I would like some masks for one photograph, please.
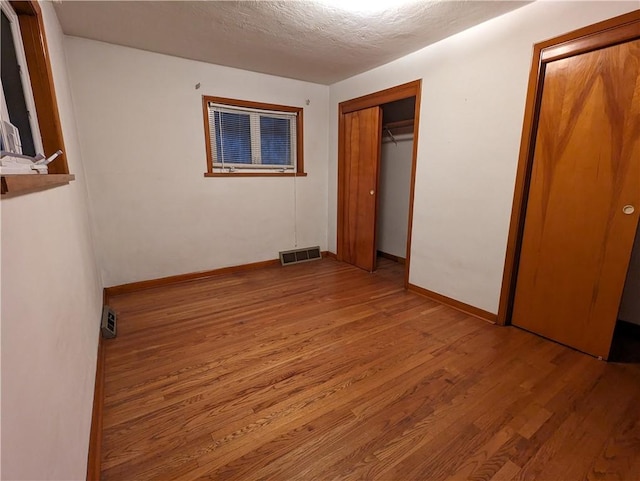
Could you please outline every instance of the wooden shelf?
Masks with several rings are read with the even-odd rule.
[[[67,184],[71,181],[75,180],[75,175],[71,174],[10,174],[1,176],[1,196],[14,196],[51,188]]]

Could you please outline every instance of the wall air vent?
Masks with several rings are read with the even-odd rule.
[[[104,338],[112,338],[116,337],[116,313],[109,306],[105,305],[103,309],[102,319],[101,324],[101,333]]]
[[[282,266],[315,260],[319,260],[322,258],[321,253],[319,246],[314,247],[306,248],[285,251],[281,251],[279,254]]]

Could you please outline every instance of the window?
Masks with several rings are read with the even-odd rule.
[[[63,153],[48,165],[48,175],[1,175],[1,194],[16,195],[65,184],[75,179],[69,174],[57,104],[41,8],[37,1],[10,1],[0,0],[3,15],[2,20],[2,101],[0,106],[2,119],[7,119],[17,128],[4,138],[15,143],[18,131],[23,151],[27,156],[34,150],[45,155],[51,155],[60,149]],[[5,76],[5,64],[13,54],[22,65],[18,69],[19,84],[17,85],[15,71],[12,80]],[[15,115],[22,116],[22,120],[16,120]],[[20,59],[22,50],[25,58]],[[14,107],[22,102],[22,107]],[[11,28],[6,27],[8,21]]]
[[[2,88],[2,98],[0,104],[0,118],[3,124],[0,124],[3,140],[12,139],[11,145],[4,145],[2,150],[9,150],[34,156],[38,153],[43,153],[30,79],[16,13],[8,3],[1,1],[0,6],[1,16],[0,41],[1,51],[0,74],[0,84]],[[12,124],[17,130],[17,135],[12,135],[10,128],[5,122]]]
[[[304,175],[302,150],[303,109],[299,108],[204,96],[203,101],[208,167],[207,176],[230,175]]]

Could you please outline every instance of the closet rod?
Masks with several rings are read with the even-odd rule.
[[[409,120],[404,120],[386,123],[383,126],[384,129],[389,129],[396,128],[413,126],[414,124],[414,120],[412,119],[407,119]]]

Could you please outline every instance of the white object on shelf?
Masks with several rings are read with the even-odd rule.
[[[5,151],[0,152],[0,174],[48,174],[48,169],[47,165],[60,155],[63,151],[59,150],[46,159],[41,153],[34,157],[14,153]]]
[[[0,160],[0,174],[35,174],[39,173],[37,170],[33,169],[34,163],[28,160],[18,158],[14,157],[2,157]]]

